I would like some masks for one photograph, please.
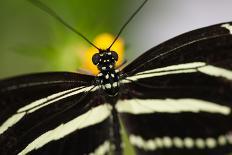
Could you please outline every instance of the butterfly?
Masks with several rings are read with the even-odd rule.
[[[68,72],[61,72],[39,73],[10,78],[0,81],[0,154],[17,154],[22,155],[26,154],[41,155],[56,154],[82,155],[86,154],[93,155],[113,154],[120,155],[123,151],[123,143],[121,138],[122,126],[126,129],[129,140],[137,154],[145,155],[149,154],[162,155],[224,155],[232,152],[232,117],[231,113],[232,101],[232,22],[223,23],[199,29],[183,34],[152,48],[120,70],[114,67],[118,57],[117,51],[111,51],[110,49],[128,23],[148,0],[145,0],[126,23],[108,49],[99,49],[81,34],[66,23],[52,10],[37,0],[31,0],[31,2],[54,17],[70,29],[78,34],[100,51],[92,56],[92,61],[98,68],[99,74],[94,76]]]

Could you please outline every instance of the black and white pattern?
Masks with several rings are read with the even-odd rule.
[[[231,23],[226,23],[204,28],[187,33],[170,40],[150,50],[122,70],[129,76],[123,80],[124,86],[129,88],[131,92],[119,100],[116,106],[122,117],[128,130],[130,142],[137,148],[137,154],[163,154],[174,155],[189,154],[206,155],[204,154],[215,155],[224,154],[231,152],[232,136],[231,132],[232,126],[230,125],[232,120],[231,114],[232,90],[232,48]]]
[[[92,59],[93,63],[94,64],[99,68],[97,69],[101,72],[97,75],[97,84],[100,85],[103,90],[110,96],[115,96],[118,94],[119,90],[119,77],[120,79],[119,71],[115,69],[115,63],[116,63],[118,59],[118,55],[116,52],[108,50],[99,50],[99,53],[94,54]]]
[[[196,30],[179,36],[151,49],[120,71],[115,68],[115,63],[118,58],[117,53],[109,50],[101,50],[93,56],[93,62],[98,68],[100,73],[96,77],[83,74],[62,72],[52,73],[44,73],[21,76],[0,81],[0,155],[6,155],[17,154],[21,155],[30,154],[37,154],[41,155],[56,154],[100,155],[112,153],[117,154],[122,154],[121,130],[118,116],[120,117],[127,131],[130,143],[134,146],[137,154],[174,155],[225,155],[232,152],[232,117],[231,113],[232,99],[232,23],[228,22]]]
[[[1,146],[1,154],[25,154],[34,150],[39,150],[38,154],[42,154],[40,148],[49,149],[43,154],[64,154],[64,150],[69,150],[68,154],[75,152],[82,154],[93,151],[98,147],[99,143],[107,143],[107,138],[104,132],[109,132],[108,124],[111,108],[112,107],[99,98],[96,101],[94,96],[99,95],[95,87],[91,84],[94,79],[94,77],[72,73],[47,73],[45,74],[38,74],[19,77],[7,80],[1,81],[1,118],[1,125],[0,130],[1,136],[0,140]],[[83,140],[89,137],[96,137],[98,141],[86,144]],[[30,78],[30,84],[28,81]],[[84,146],[86,148],[82,150]],[[77,145],[81,147],[76,147]]]

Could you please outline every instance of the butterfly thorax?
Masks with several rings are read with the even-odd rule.
[[[92,61],[94,65],[96,65],[99,71],[99,73],[97,76],[97,80],[100,87],[110,96],[115,96],[118,94],[119,88],[119,75],[118,70],[115,69],[115,63],[117,62],[118,58],[118,56],[116,52],[108,50],[100,50],[99,53],[94,54],[92,58]]]

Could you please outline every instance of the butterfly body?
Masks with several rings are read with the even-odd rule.
[[[93,54],[92,60],[93,64],[95,64],[99,70],[99,74],[97,76],[97,84],[105,91],[107,95],[111,96],[115,96],[118,94],[119,90],[119,80],[120,78],[119,71],[115,69],[115,63],[117,62],[118,58],[118,56],[116,52],[108,50],[100,50],[98,54],[97,52],[94,56]]]

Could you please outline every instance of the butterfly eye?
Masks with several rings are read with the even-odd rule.
[[[111,51],[112,55],[112,56],[116,62],[118,59],[118,55],[115,51]]]
[[[100,55],[97,53],[93,55],[92,60],[93,64],[96,65],[99,63],[100,59]]]

